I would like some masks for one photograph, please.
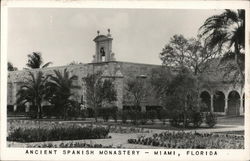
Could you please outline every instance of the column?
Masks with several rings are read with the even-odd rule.
[[[211,112],[214,112],[213,101],[213,93],[211,96],[211,101],[210,99],[211,103],[210,105],[212,106],[210,106],[211,110],[210,108]]]
[[[243,103],[244,99],[243,101],[243,95],[241,95],[240,100],[240,104],[239,115],[244,115],[243,108]]]
[[[17,85],[14,81],[12,84],[12,101],[14,106],[13,111],[14,112],[18,111],[17,110],[17,103],[16,105],[17,97],[17,91],[16,87],[17,89]]]
[[[25,107],[25,111],[26,113],[30,111],[30,103],[27,103]]]
[[[225,98],[225,111],[224,112],[226,116],[228,113],[228,99],[229,98]],[[226,95],[224,96],[226,97]]]
[[[146,107],[144,103],[141,105],[141,112],[146,112]]]

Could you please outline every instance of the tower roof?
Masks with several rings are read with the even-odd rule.
[[[113,40],[113,38],[109,36],[105,35],[100,35],[96,36],[93,40],[93,41],[97,42],[109,40]]]

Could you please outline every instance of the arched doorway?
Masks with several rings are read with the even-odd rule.
[[[228,115],[237,115],[239,114],[240,104],[240,96],[238,92],[236,91],[231,91],[228,96]]]
[[[214,96],[213,98],[213,102],[214,112],[225,112],[225,97],[224,93],[220,91],[216,91]]]
[[[201,102],[205,104],[206,106],[206,108],[203,108],[200,110],[204,112],[205,111],[210,111],[211,107],[211,98],[210,94],[206,91],[202,91],[204,92],[201,92],[200,96],[201,100]]]

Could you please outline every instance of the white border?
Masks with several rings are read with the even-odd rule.
[[[250,80],[248,67],[249,57],[249,41],[250,43],[249,34],[249,1],[87,1],[71,0],[39,1],[10,1],[5,0],[1,2],[1,75],[1,110],[0,108],[1,116],[1,154],[0,156],[1,160],[52,160],[52,158],[55,160],[81,160],[85,159],[90,160],[126,160],[130,159],[137,160],[166,160],[168,159],[177,160],[181,159],[188,160],[250,160],[250,142],[249,138],[250,124],[250,118],[248,117],[250,112],[248,98],[249,100],[250,93],[248,85]],[[7,35],[8,31],[7,22],[7,10],[12,7],[24,7],[55,8],[133,8],[156,9],[223,9],[227,8],[234,9],[241,8],[246,10],[246,74],[245,99],[246,97],[245,110],[245,150],[215,150],[218,152],[218,156],[191,156],[182,155],[182,157],[168,156],[157,156],[146,154],[138,156],[120,155],[122,156],[102,156],[96,155],[92,156],[78,155],[75,156],[71,155],[56,155],[52,156],[48,155],[24,155],[26,148],[6,148],[7,123],[6,122],[7,118],[6,114],[7,94],[7,72]],[[185,154],[187,150],[175,150],[181,154]],[[151,154],[155,149],[147,150]],[[59,153],[64,149],[57,149]],[[90,149],[94,150],[98,153],[98,149]],[[139,150],[143,153],[146,150]]]

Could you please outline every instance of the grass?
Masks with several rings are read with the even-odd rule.
[[[228,116],[224,117],[218,117],[217,120],[217,124],[230,125],[239,125],[243,126],[244,124],[244,116],[236,116],[238,117],[232,116]]]
[[[216,133],[221,134],[225,134],[238,135],[244,135],[244,131],[226,131],[222,132],[213,132]]]

